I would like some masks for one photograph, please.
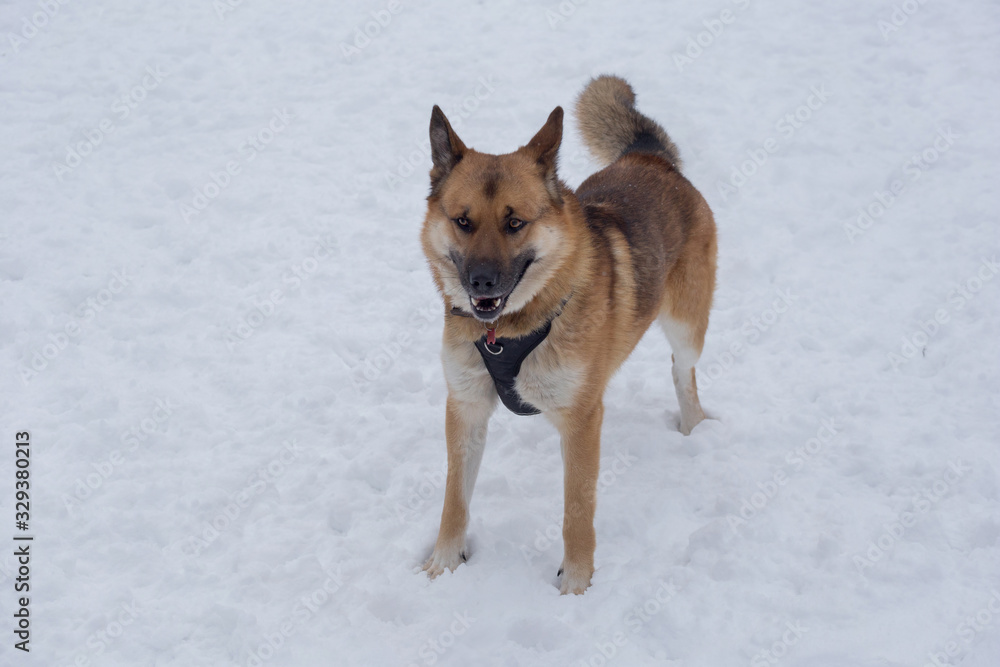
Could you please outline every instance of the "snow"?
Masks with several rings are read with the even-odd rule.
[[[702,6],[653,2],[433,3],[399,1],[86,3],[48,1],[0,5],[0,139],[5,149],[0,166],[0,421],[9,454],[0,458],[0,513],[13,529],[14,433],[32,432],[32,653],[13,649],[13,546],[0,549],[0,663],[14,665],[618,665],[993,666],[1000,657],[1000,483],[997,366],[1000,336],[996,175],[1000,8],[991,2],[719,2]],[[419,570],[435,539],[443,498],[445,389],[438,357],[442,311],[418,243],[429,169],[427,126],[432,105],[440,104],[468,145],[502,153],[527,141],[557,104],[569,108],[589,76],[617,73],[633,82],[641,109],[664,124],[682,151],[686,173],[714,207],[720,234],[719,287],[699,374],[708,421],[681,437],[664,337],[652,330],[607,390],[594,583],[583,597],[560,597],[554,584],[561,557],[561,464],[556,430],[542,417],[495,415],[472,509],[469,563],[431,583]],[[593,170],[570,119],[561,153],[561,175],[575,186]]]

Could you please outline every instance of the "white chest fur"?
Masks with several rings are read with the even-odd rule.
[[[583,379],[583,370],[578,364],[574,363],[563,354],[547,339],[534,350],[523,362],[515,384],[516,389],[523,399],[543,412],[571,406]]]
[[[547,339],[531,352],[523,362],[514,386],[524,401],[543,411],[547,411],[570,407],[581,385],[584,373],[580,365],[562,353]],[[442,357],[446,378],[450,391],[463,400],[472,401],[485,399],[491,402],[496,399],[496,389],[478,350],[471,343],[454,347],[444,345]]]

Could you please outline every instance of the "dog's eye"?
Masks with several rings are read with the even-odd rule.
[[[526,224],[523,220],[512,218],[508,224],[509,230],[516,231],[522,228]]]
[[[469,219],[463,216],[454,219],[455,224],[467,231],[470,227],[470,223]]]

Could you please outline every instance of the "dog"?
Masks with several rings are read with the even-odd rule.
[[[563,131],[563,109],[557,106],[531,141],[510,154],[491,155],[466,147],[438,106],[433,107],[429,128],[432,166],[421,244],[445,307],[442,358],[448,393],[446,405],[447,475],[443,512],[435,548],[423,568],[432,579],[464,562],[469,505],[486,441],[488,422],[499,400],[516,414],[543,414],[559,429],[564,467],[564,559],[557,575],[561,594],[581,594],[589,587],[594,569],[596,495],[605,386],[655,319],[661,326],[672,349],[672,376],[680,407],[680,431],[687,436],[705,416],[698,398],[695,370],[707,329],[715,282],[717,243],[713,214],[700,192],[681,174],[677,148],[662,127],[636,109],[634,89],[622,78],[602,75],[590,81],[577,100],[576,113],[584,142],[604,167],[573,191],[557,176],[557,157]]]

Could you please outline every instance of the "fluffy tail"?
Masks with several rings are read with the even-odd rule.
[[[606,165],[611,163],[630,151],[657,154],[669,161],[680,171],[681,164],[677,148],[661,126],[635,109],[635,95],[631,86],[622,77],[603,75],[591,80],[577,100],[576,114],[584,141],[594,156]]]

